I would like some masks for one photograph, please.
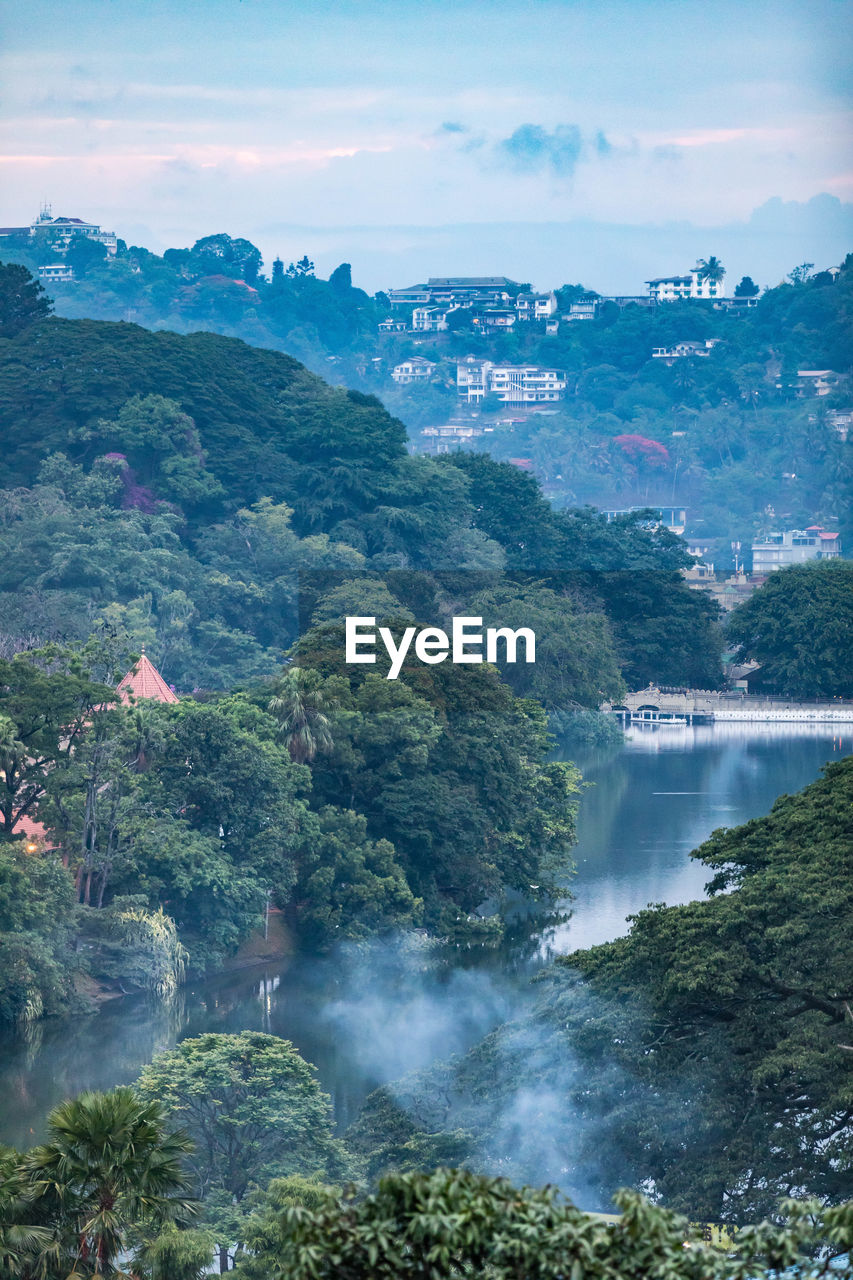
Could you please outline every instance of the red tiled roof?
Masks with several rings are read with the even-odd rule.
[[[170,689],[143,651],[138,663],[125,675],[117,687],[117,692],[122,702],[126,704],[133,698],[138,699],[143,698],[155,700],[162,703],[177,703],[179,699],[175,693]]]
[[[34,841],[45,841],[47,837],[47,830],[41,823],[27,815],[21,815],[14,824],[12,834],[26,839],[28,843]]]

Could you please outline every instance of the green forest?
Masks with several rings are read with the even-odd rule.
[[[307,261],[264,282],[254,247],[235,241],[143,262],[139,250],[80,264],[79,305],[108,278],[134,289],[146,325],[108,318],[110,298],[84,316],[57,315],[23,264],[0,265],[0,1025],[26,1035],[49,1017],[85,1020],[105,993],[163,1002],[232,961],[277,913],[294,951],[311,957],[406,936],[464,951],[527,942],[566,898],[584,781],[574,764],[554,760],[556,735],[621,740],[598,707],[647,685],[721,689],[726,656],[761,661],[767,686],[796,698],[850,694],[853,571],[846,562],[779,572],[723,625],[715,603],[686,584],[687,547],[642,508],[608,522],[593,506],[555,503],[532,473],[480,450],[431,458],[408,451],[406,427],[370,388],[333,387],[281,349],[301,315],[329,309],[328,344],[372,343],[383,303],[353,290],[347,270],[317,282]],[[843,1253],[850,1240],[851,1019],[849,897],[853,768],[847,759],[762,819],[718,832],[693,855],[710,869],[709,900],[641,911],[624,938],[561,958],[538,975],[525,1014],[505,1020],[470,1051],[374,1093],[343,1132],[312,1068],[289,1041],[257,1031],[201,1033],[157,1054],[134,1082],[67,1100],[50,1113],[45,1140],[24,1152],[0,1150],[0,1270],[24,1280],[117,1276],[129,1257],[145,1280],[193,1280],[226,1240],[244,1276],[566,1277],[749,1280]],[[488,626],[532,626],[540,639],[536,665],[404,663],[400,676],[344,662],[344,618],[371,614],[392,633],[476,615]],[[618,1192],[618,1221],[583,1214],[551,1189],[519,1188],[526,1171],[523,1115],[534,1093],[561,1156],[541,1155],[541,1182],[560,1183],[569,1157],[592,1204],[605,1210]],[[801,280],[775,291],[788,307],[825,292],[832,317],[798,323],[787,367],[842,338],[848,268],[836,282]],[[749,426],[744,466],[806,412],[785,399],[729,406]],[[621,314],[571,339],[632,370],[631,327],[659,321]],[[817,503],[838,503],[845,477],[839,436],[822,421],[826,450],[808,447]],[[257,293],[255,324],[279,313],[278,334],[174,331],[218,327],[225,281],[238,299]],[[177,699],[118,701],[115,686],[145,652]],[[726,322],[745,339],[789,315],[772,304]],[[177,282],[212,311],[174,322],[170,292]],[[703,1239],[702,1223],[728,1224],[722,1250]],[[535,923],[512,910],[522,896],[536,911]]]
[[[678,502],[687,507],[690,534],[717,542],[719,563],[728,563],[730,539],[748,543],[755,534],[778,523],[799,529],[819,522],[851,536],[851,445],[834,424],[833,411],[849,411],[853,316],[853,270],[849,256],[837,274],[802,264],[755,299],[756,306],[719,310],[709,302],[691,300],[650,308],[604,302],[592,322],[570,323],[565,319],[577,298],[596,298],[593,286],[553,284],[562,321],[555,336],[546,335],[544,322],[517,323],[508,333],[477,333],[469,307],[450,314],[448,331],[433,334],[379,333],[376,325],[391,313],[386,294],[369,295],[353,285],[351,265],[342,263],[327,280],[318,279],[307,256],[287,267],[278,259],[265,276],[259,250],[247,241],[219,233],[161,255],[121,242],[114,260],[93,240],[69,249],[76,280],[51,284],[59,316],[133,322],[154,330],[188,334],[201,330],[241,338],[252,345],[287,352],[330,381],[378,397],[407,426],[417,447],[424,447],[423,428],[448,422],[461,409],[456,390],[456,361],[468,357],[562,369],[567,374],[567,398],[544,413],[520,411],[486,400],[477,422],[491,430],[474,442],[499,460],[526,457],[555,505],[617,508]],[[34,270],[57,255],[42,237],[5,238],[5,257]],[[436,368],[424,385],[396,386],[390,374],[395,365],[417,354],[436,363]],[[828,369],[837,377],[826,397],[805,396],[797,372]],[[671,361],[653,358],[653,349],[711,341],[710,351]],[[747,276],[728,291],[746,298],[756,288]],[[394,318],[410,318],[397,307]]]

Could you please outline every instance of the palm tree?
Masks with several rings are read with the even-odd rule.
[[[87,1092],[54,1108],[48,1119],[49,1142],[30,1151],[24,1159],[35,1201],[58,1205],[57,1226],[73,1277],[117,1277],[123,1274],[115,1262],[125,1248],[130,1227],[146,1223],[158,1224],[194,1213],[193,1204],[184,1197],[189,1185],[181,1166],[181,1157],[193,1148],[184,1132],[166,1133],[159,1103],[141,1101],[130,1087],[121,1087],[107,1093]]]
[[[326,703],[325,695],[317,686],[316,677],[302,668],[291,667],[283,673],[268,704],[268,710],[278,721],[279,733],[295,763],[308,763],[319,753],[329,752],[334,746],[330,731],[330,722],[323,709]]]
[[[718,283],[722,280],[726,273],[725,269],[719,259],[712,255],[708,260],[700,259],[697,265],[700,280],[707,281],[712,284]]]
[[[0,1153],[0,1275],[17,1279],[36,1274],[38,1268],[47,1263],[54,1250],[54,1234],[50,1228],[33,1220],[38,1216],[33,1209],[28,1179],[24,1171],[22,1157],[10,1148],[1,1148]]]

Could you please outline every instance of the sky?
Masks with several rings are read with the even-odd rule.
[[[506,274],[540,288],[576,280],[604,292],[641,292],[648,277],[689,269],[696,257],[721,256],[735,282],[744,273],[772,285],[800,261],[833,266],[853,245],[853,120],[851,104],[852,0],[352,0],[30,0],[5,6],[0,21],[1,223],[28,224],[46,201],[56,214],[83,217],[157,252],[221,230],[258,243],[266,262],[309,254],[324,275],[342,260],[352,261],[354,282],[372,291],[444,274]]]

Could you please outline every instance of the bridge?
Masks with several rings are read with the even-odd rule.
[[[853,724],[853,700],[832,699],[803,702],[784,697],[751,695],[742,690],[720,691],[669,688],[649,685],[646,689],[628,694],[620,703],[605,702],[600,709],[633,720],[651,723],[686,722],[798,722],[846,725]]]

